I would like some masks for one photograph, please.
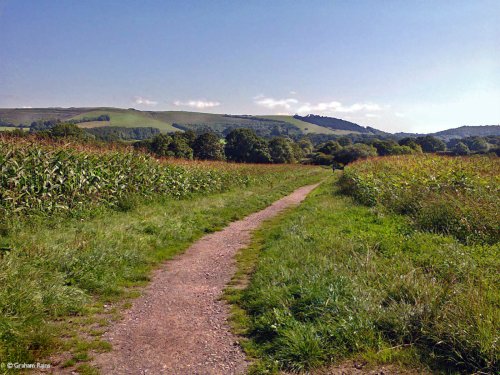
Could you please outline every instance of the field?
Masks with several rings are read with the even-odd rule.
[[[397,156],[387,158],[377,158],[352,164],[346,168],[340,183],[344,191],[354,197],[360,202],[371,206],[376,205],[383,206],[392,212],[409,215],[419,229],[453,235],[465,243],[481,242],[493,244],[500,240],[500,173],[500,159],[494,156],[490,157],[479,156],[458,158],[423,155]]]
[[[297,372],[336,367],[352,360],[374,369],[386,364],[415,372],[492,373],[500,371],[498,341],[500,317],[499,242],[500,182],[498,158],[488,156],[448,157],[427,154],[370,158],[353,163],[333,175],[330,169],[297,165],[262,165],[158,159],[123,145],[106,146],[30,137],[15,138],[3,133],[0,138],[0,363],[37,361],[58,354],[61,367],[87,366],[93,355],[113,349],[102,336],[147,284],[152,271],[166,260],[185,250],[197,239],[265,207],[299,187],[323,181],[304,203],[265,223],[254,236],[252,245],[238,255],[238,271],[225,295],[232,304],[234,330],[244,337],[243,347],[254,360],[251,373]]]
[[[102,351],[110,349],[110,345],[99,338],[107,325],[130,303],[126,300],[137,295],[135,288],[146,283],[151,270],[160,262],[180,252],[204,234],[217,230],[232,221],[264,207],[299,186],[319,180],[329,172],[318,168],[295,166],[264,166],[158,160],[123,149],[107,150],[80,146],[76,144],[45,142],[30,142],[30,138],[15,141],[5,137],[0,140],[1,195],[3,216],[0,233],[0,362],[37,360],[55,352],[71,352],[67,365],[88,360],[88,350]],[[111,302],[115,303],[113,310],[108,310]]]
[[[331,180],[313,193],[299,208],[266,225],[255,236],[253,245],[239,256],[240,271],[234,281],[236,288],[228,289],[226,298],[234,303],[233,319],[237,331],[247,337],[244,347],[249,355],[257,359],[252,370],[256,373],[268,373],[280,370],[300,371],[341,364],[350,359],[365,364],[368,369],[389,363],[423,372],[496,373],[500,368],[500,354],[498,349],[500,314],[498,245],[464,245],[453,237],[416,230],[407,217],[382,212],[354,203],[351,198],[342,196]],[[242,292],[240,284],[251,273],[250,285]]]
[[[2,137],[0,141],[0,163],[2,174],[0,178],[0,194],[2,198],[0,205],[0,217],[7,218],[15,214],[50,214],[60,211],[78,211],[92,205],[118,206],[133,196],[148,197],[162,196],[183,197],[202,192],[209,193],[224,191],[232,187],[248,185],[252,178],[248,172],[249,167],[234,168],[228,165],[224,168],[212,168],[205,164],[191,164],[188,168],[160,162],[150,156],[134,152],[126,148],[116,150],[75,148],[70,143],[40,142],[33,138],[21,139]]]
[[[159,129],[163,132],[168,132],[181,131],[171,126],[171,123],[157,119],[155,116],[148,112],[144,112],[131,110],[111,108],[104,108],[102,109],[89,112],[70,118],[76,120],[85,117],[97,117],[101,115],[108,114],[110,117],[110,121],[99,121],[80,123],[79,126],[84,127],[116,126],[129,127],[154,127]]]

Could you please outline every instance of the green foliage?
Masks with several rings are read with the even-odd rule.
[[[242,292],[233,292],[231,299],[246,311],[247,317],[240,320],[250,341],[244,346],[263,361],[256,365],[262,373],[266,370],[304,370],[357,357],[386,362],[403,358],[408,365],[447,371],[497,373],[500,369],[500,355],[497,345],[500,329],[498,258],[499,245],[481,245],[465,246],[452,238],[413,230],[404,217],[393,215],[382,215],[364,206],[356,205],[348,198],[331,193],[331,184],[322,184],[301,206],[268,224],[258,232],[251,251],[261,250],[249,287]]]
[[[470,150],[468,146],[461,142],[459,142],[453,147],[452,151],[455,155],[462,156],[470,154]]]
[[[298,140],[297,144],[302,150],[304,155],[312,154],[314,147],[312,143],[309,139],[305,138]]]
[[[408,145],[400,145],[393,140],[389,140],[383,141],[377,139],[372,142],[371,141],[371,145],[375,147],[379,156],[398,155],[410,154],[415,153],[415,149]]]
[[[51,136],[57,138],[64,137],[81,138],[85,138],[85,132],[74,124],[66,123],[59,123],[50,128],[50,132]]]
[[[364,144],[358,143],[350,146],[347,146],[335,153],[334,157],[334,161],[341,164],[348,164],[353,162],[359,159],[364,159],[370,157],[377,156],[377,151],[374,147]]]
[[[152,138],[160,133],[159,129],[155,128],[147,127],[139,127],[133,128],[127,127],[106,126],[100,127],[85,128],[85,132],[89,133],[95,136],[97,139],[105,141],[128,140],[142,140]]]
[[[488,151],[488,144],[484,138],[478,137],[469,137],[471,138],[466,138],[463,140],[470,150],[476,152],[484,152]]]
[[[464,242],[476,242],[497,243],[500,238],[499,224],[500,202],[500,161],[497,157],[477,156],[465,158],[430,155],[415,155],[372,159],[352,164],[346,168],[340,182],[342,189],[364,204],[382,206],[394,212],[409,215],[419,228],[452,235]]]
[[[282,137],[275,137],[268,143],[269,150],[273,163],[292,163],[296,161],[295,154],[296,153],[293,146],[293,141]]]
[[[225,160],[224,146],[220,138],[216,134],[212,133],[205,133],[200,135],[194,140],[193,144],[194,158],[202,160]]]
[[[193,157],[193,150],[188,143],[188,141],[181,132],[168,134],[158,134],[153,139],[135,143],[134,146],[139,149],[144,149],[154,154],[159,157],[170,157],[192,159]]]
[[[268,146],[266,141],[255,134],[252,130],[242,128],[231,131],[226,137],[225,153],[228,160],[238,162],[263,163],[268,163],[272,161]]]
[[[418,143],[421,147],[423,151],[423,152],[430,153],[442,151],[446,151],[446,144],[441,140],[432,136],[428,135],[428,136],[416,138],[416,143]]]
[[[342,149],[342,146],[336,141],[328,141],[324,143],[319,145],[316,149],[317,152],[329,155],[333,155],[334,154]]]

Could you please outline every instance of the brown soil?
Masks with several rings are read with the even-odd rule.
[[[94,358],[94,364],[105,374],[237,374],[244,373],[247,367],[245,356],[238,343],[238,337],[231,333],[228,321],[229,307],[221,298],[224,288],[230,281],[235,271],[234,255],[249,243],[252,231],[259,227],[263,221],[276,215],[289,206],[300,203],[317,185],[313,185],[300,188],[288,196],[280,200],[263,210],[231,224],[222,231],[205,236],[194,244],[181,255],[166,263],[164,267],[155,273],[149,286],[145,288],[143,295],[134,301],[133,306],[124,313],[124,319],[113,326],[102,338],[112,343],[114,349],[110,352],[99,354]]]

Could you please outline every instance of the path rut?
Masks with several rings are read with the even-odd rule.
[[[228,322],[229,306],[221,298],[224,289],[234,274],[236,267],[234,256],[238,251],[249,244],[252,231],[259,227],[263,221],[276,215],[286,208],[301,202],[318,184],[302,187],[268,207],[241,220],[232,223],[222,230],[205,236],[196,242],[182,254],[165,263],[164,267],[155,272],[150,283],[145,289],[141,297],[135,300],[132,307],[124,313],[124,319],[112,326],[103,338],[113,344],[113,351],[96,355],[94,363],[104,374],[240,374],[245,372],[247,365],[244,354],[238,343],[238,337],[231,332]]]

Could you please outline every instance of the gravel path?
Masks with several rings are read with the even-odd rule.
[[[252,230],[258,228],[263,221],[274,216],[289,206],[300,203],[318,184],[300,188],[261,211],[250,215],[243,219],[232,223],[221,231],[205,236],[195,243],[181,255],[166,263],[164,267],[156,272],[142,296],[135,300],[133,306],[124,313],[124,319],[112,326],[103,338],[110,341],[114,347],[111,352],[97,355],[93,363],[105,374],[239,374],[245,372],[247,365],[244,354],[238,343],[238,337],[231,333],[228,322],[229,306],[220,299],[225,287],[231,279],[235,271],[234,254],[249,244]]]

